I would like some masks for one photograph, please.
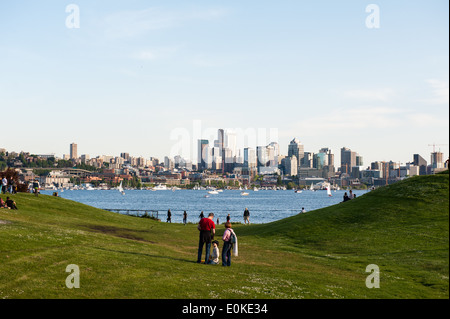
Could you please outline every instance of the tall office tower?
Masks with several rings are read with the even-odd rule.
[[[270,156],[269,155],[270,165],[272,167],[278,167],[279,158],[280,154],[279,145],[277,142],[272,142],[266,147],[269,148]]]
[[[413,157],[414,157],[414,161],[413,162],[415,166],[419,166],[419,175],[426,175],[427,173],[427,161],[418,154],[414,154]]]
[[[341,150],[341,173],[345,173],[350,175],[352,171],[352,167],[356,166],[356,159],[357,153],[353,152],[349,149],[345,147],[344,146]]]
[[[310,152],[304,152],[304,155],[301,161],[300,166],[304,168],[313,168],[314,166],[314,153]]]
[[[365,165],[363,163],[363,157],[359,155],[356,155],[356,166],[361,166]]]
[[[227,131],[224,134],[224,145],[223,152],[224,172],[227,173],[232,173],[235,165],[235,157],[237,154],[236,150],[237,146],[236,147],[237,142],[236,133]],[[220,142],[218,140],[218,146],[220,146]]]
[[[329,150],[328,155],[328,164],[329,170],[330,172],[334,172],[335,171],[334,158],[334,153],[333,155],[332,150]]]
[[[207,152],[209,147],[209,141],[207,140],[198,140],[198,156],[197,160],[198,166],[198,171],[200,171],[206,169],[207,169],[206,163],[205,159],[206,160],[208,156]]]
[[[234,158],[232,155],[232,150],[226,147],[224,149],[225,160],[224,161],[225,168],[224,169],[225,173],[232,173],[234,168],[235,163],[234,162]]]
[[[222,157],[223,151],[219,148],[221,147],[213,147],[212,149],[211,147],[212,163],[212,169],[218,171],[218,170],[222,170]],[[207,162],[208,165],[209,163],[209,161],[205,161]]]
[[[322,152],[320,152],[318,153],[313,155],[313,168],[319,169],[323,169],[326,165],[327,167],[327,154]]]
[[[244,167],[250,170],[256,168],[257,166],[257,160],[255,151],[253,148],[247,147],[248,148],[244,148]]]
[[[297,157],[294,155],[292,155],[292,156],[284,158],[282,161],[283,167],[284,165],[284,173],[287,175],[292,176],[296,176],[298,173],[298,168]]]
[[[431,153],[431,163],[432,169],[437,169],[442,168],[444,167],[443,154],[444,153],[438,152],[435,152]]]
[[[290,143],[288,147],[288,157],[290,157],[294,155],[296,156],[298,165],[300,167],[304,157],[304,145],[296,138],[294,138]]]
[[[170,157],[165,156],[164,161],[164,167],[169,170],[173,170],[174,168],[174,163],[173,159],[169,158]],[[136,160],[136,165],[137,163],[137,158]]]
[[[237,155],[236,149],[237,147],[237,137],[235,132],[231,132],[227,131],[225,134],[225,145],[224,147],[229,149],[230,151],[231,149],[231,156],[233,157]]]
[[[78,158],[77,153],[77,144],[73,143],[71,144],[70,145],[70,159],[76,159]]]
[[[327,148],[323,148],[319,150],[319,154],[323,154],[323,163],[322,163],[324,167],[329,165],[329,154],[331,154],[331,150]]]
[[[219,129],[218,132],[218,146],[220,150],[220,156],[222,160],[221,166],[222,168],[222,173],[224,173],[225,166],[224,164],[225,156],[224,152],[225,140],[225,133],[223,129]]]
[[[278,172],[278,154],[279,150],[278,143],[274,142],[266,146],[257,146],[257,165],[259,174],[272,174]]]
[[[129,153],[122,153],[121,152],[120,157],[127,161],[129,161],[130,155]]]

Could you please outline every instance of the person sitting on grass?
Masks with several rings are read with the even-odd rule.
[[[219,264],[219,250],[218,245],[219,247],[219,242],[216,240],[215,240],[211,243],[213,244],[213,248],[211,256],[208,264],[215,265]]]
[[[9,209],[17,210],[18,209],[16,204],[13,200],[8,197],[7,196],[6,204]]]
[[[0,198],[0,208],[2,208],[9,209],[5,202],[4,202],[2,198]]]

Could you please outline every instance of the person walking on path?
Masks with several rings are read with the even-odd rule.
[[[188,212],[184,211],[183,216],[183,224],[186,225],[187,221],[187,213]]]
[[[202,218],[199,223],[197,227],[200,233],[199,236],[199,241],[198,254],[197,263],[201,263],[202,252],[203,250],[203,246],[206,246],[205,263],[208,263],[210,254],[211,246],[211,242],[214,236],[215,232],[215,225],[213,220],[214,216],[214,213],[210,213],[207,218]]]
[[[224,242],[222,252],[222,266],[231,266],[231,251],[233,248],[233,253],[236,257],[238,255],[237,246],[237,239],[236,235],[231,227],[231,224],[232,223],[228,222],[224,224],[226,229],[223,235],[222,239]]]
[[[204,214],[202,210],[199,216],[200,219],[204,218]]]
[[[250,226],[249,216],[250,218],[250,213],[248,209],[249,208],[245,208],[243,218],[244,216],[244,224],[247,224],[247,222]]]
[[[170,208],[167,213],[167,222],[170,222],[171,224],[171,213]]]
[[[226,218],[226,222],[230,222],[231,218],[230,214],[228,214]]]

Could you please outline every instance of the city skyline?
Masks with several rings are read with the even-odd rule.
[[[336,154],[332,149],[325,147],[315,152],[310,152],[295,136],[288,146],[288,152],[283,155],[277,142],[272,142],[267,145],[261,145],[253,148],[248,146],[241,149],[235,148],[230,152],[230,144],[235,147],[235,133],[218,128],[218,140],[212,140],[214,146],[210,147],[210,141],[206,139],[198,139],[197,150],[197,161],[177,155],[171,157],[167,155],[161,158],[153,156],[148,157],[138,156],[125,152],[118,154],[94,154],[91,158],[91,154],[77,153],[78,144],[74,142],[69,144],[69,152],[60,157],[53,153],[26,153],[46,158],[53,157],[64,160],[80,160],[84,163],[100,158],[102,164],[104,159],[108,164],[111,159],[115,163],[121,158],[120,165],[132,159],[140,166],[145,166],[155,160],[167,167],[175,162],[180,165],[180,161],[197,166],[196,170],[215,170],[224,173],[233,173],[224,168],[226,164],[239,164],[248,169],[254,168],[256,173],[260,174],[260,166],[268,169],[262,173],[263,175],[277,173],[278,167],[287,165],[284,161],[293,157],[297,167],[295,172],[308,168],[319,168],[316,161],[320,161],[320,169],[329,166],[327,170],[331,173],[339,172],[351,175],[353,167],[359,167],[363,169],[374,169],[374,164],[389,163],[402,165],[411,164],[419,167],[424,165],[433,169],[442,167],[450,158],[437,147],[442,146],[438,144],[428,145],[433,147],[433,151],[429,153],[430,158],[425,159],[418,153],[411,154],[410,160],[402,162],[391,159],[387,160],[379,159],[372,161],[365,161],[359,153],[343,145]],[[269,148],[275,148],[270,156],[264,152]],[[17,152],[4,148],[0,148],[0,152]],[[234,137],[230,143],[228,133]],[[262,158],[271,160],[270,164],[265,162]],[[199,161],[200,154],[204,154],[203,158]],[[226,158],[222,158],[222,154],[228,154]],[[442,164],[442,166],[436,166],[436,162]],[[225,142],[219,142],[221,137]],[[335,157],[340,152],[340,158]],[[216,160],[219,155],[219,161]],[[290,167],[291,163],[286,166]]]
[[[448,1],[376,1],[380,15],[380,28],[368,28],[368,2],[360,1],[337,3],[332,1],[310,2],[278,2],[260,1],[257,5],[233,1],[222,3],[199,1],[189,4],[180,1],[164,4],[149,1],[94,3],[84,0],[72,3],[79,9],[79,25],[70,19],[73,12],[67,9],[67,4],[56,4],[50,1],[0,4],[0,35],[3,40],[0,46],[0,108],[5,113],[17,110],[24,115],[12,121],[2,120],[2,132],[18,132],[2,140],[1,147],[18,152],[68,154],[67,144],[78,143],[78,154],[113,155],[126,151],[136,156],[164,158],[175,144],[170,135],[180,127],[192,133],[193,122],[200,121],[209,127],[229,129],[277,128],[281,154],[288,154],[288,143],[296,136],[309,151],[316,152],[325,146],[332,149],[339,164],[340,149],[345,146],[362,154],[367,163],[378,160],[408,162],[413,154],[420,154],[428,161],[434,143],[447,145],[439,147],[447,158],[449,145]]]

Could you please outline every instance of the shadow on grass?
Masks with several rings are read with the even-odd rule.
[[[144,253],[134,252],[109,249],[98,247],[92,247],[95,249],[112,252],[123,254],[129,254],[133,255],[142,256],[153,258],[167,259],[177,261],[189,263],[196,263],[196,259],[195,261],[196,256],[191,260],[192,259],[188,259],[176,258],[167,256],[155,255]]]

